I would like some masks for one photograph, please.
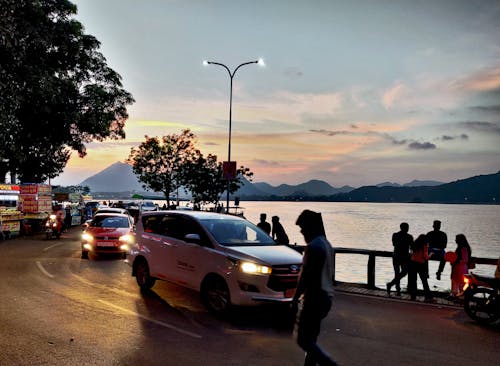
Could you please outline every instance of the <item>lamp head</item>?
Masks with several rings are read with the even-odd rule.
[[[264,67],[262,66],[266,66],[265,63],[265,62],[263,58],[259,58],[257,62],[258,65]]]

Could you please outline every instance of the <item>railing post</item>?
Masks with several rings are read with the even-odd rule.
[[[367,284],[369,289],[375,289],[375,269],[376,257],[374,253],[370,253],[369,256],[368,260],[367,273]]]
[[[336,255],[335,250],[333,250],[332,259],[333,270],[332,281],[333,284],[336,285],[336,276],[335,278],[336,270]]]

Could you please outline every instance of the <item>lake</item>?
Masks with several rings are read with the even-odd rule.
[[[455,236],[461,233],[466,236],[471,246],[473,256],[495,258],[500,257],[500,205],[421,204],[403,203],[305,202],[248,201],[240,203],[245,216],[250,222],[258,223],[260,213],[267,213],[269,223],[273,215],[278,216],[292,243],[305,244],[299,229],[295,224],[296,219],[305,208],[322,213],[327,237],[334,247],[369,249],[392,251],[392,233],[399,231],[400,222],[407,222],[410,227],[409,233],[415,238],[420,234],[431,231],[434,219],[440,220],[442,224],[441,230],[448,235],[448,250],[456,250]],[[338,254],[336,264],[336,278],[340,281],[366,283],[367,256],[358,255]],[[392,280],[393,274],[391,258],[378,258],[376,265],[376,285],[381,288],[385,288],[385,283]],[[451,287],[450,266],[446,265],[441,282],[435,279],[438,263],[431,260],[429,285],[436,290],[448,291]],[[474,272],[486,275],[493,275],[495,266],[485,265],[478,265]],[[406,288],[406,278],[402,282]],[[164,201],[157,201],[161,206]]]
[[[455,235],[462,233],[466,236],[471,246],[473,256],[496,258],[500,257],[500,205],[417,204],[405,203],[347,203],[325,202],[240,202],[247,220],[257,223],[261,212],[267,213],[269,223],[274,215],[278,216],[288,235],[291,243],[305,244],[299,229],[295,224],[295,220],[304,209],[310,209],[322,213],[326,233],[328,238],[334,247],[370,249],[392,251],[392,233],[399,231],[399,224],[406,221],[410,227],[409,231],[415,238],[420,234],[432,231],[432,224],[435,219],[442,221],[441,230],[448,234],[448,250],[456,250]],[[340,281],[366,283],[367,256],[338,254],[336,264],[336,278]],[[385,283],[392,279],[393,275],[391,258],[378,258],[376,265],[376,285],[381,288],[385,288]],[[450,275],[450,266],[447,265],[441,281],[437,281],[434,276],[439,262],[431,261],[429,285],[436,290],[449,290],[451,284]],[[493,275],[494,266],[478,265],[474,271],[486,275]],[[406,287],[406,279],[402,282]]]

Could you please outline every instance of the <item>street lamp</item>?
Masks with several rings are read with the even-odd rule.
[[[231,164],[231,142],[232,120],[232,99],[233,79],[235,75],[239,68],[243,66],[253,64],[257,64],[263,67],[265,64],[263,59],[258,59],[260,60],[246,62],[239,65],[235,68],[233,72],[223,63],[208,61],[203,61],[203,65],[217,65],[222,67],[226,69],[229,75],[230,79],[230,95],[229,118],[229,128],[228,149],[228,164]],[[227,193],[226,212],[229,213],[229,197],[230,177],[228,177],[227,182]]]

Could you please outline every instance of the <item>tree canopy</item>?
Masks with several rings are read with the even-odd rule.
[[[4,178],[7,172],[15,173],[22,182],[42,182],[61,173],[73,150],[81,157],[86,156],[86,144],[91,142],[125,138],[124,126],[128,116],[126,107],[134,102],[132,95],[123,88],[120,76],[108,66],[105,58],[99,51],[100,43],[95,37],[85,34],[82,24],[73,18],[77,11],[76,5],[66,0],[0,0],[0,131],[0,179]]]
[[[161,137],[146,137],[146,141],[136,148],[132,148],[128,160],[139,180],[144,183],[143,188],[163,193],[170,206],[170,195],[178,189],[183,189],[190,192],[195,203],[217,203],[221,195],[227,188],[228,181],[223,178],[223,163],[217,161],[217,155],[209,154],[206,158],[196,147],[196,136],[187,128],[180,134],[172,134]],[[253,175],[249,168],[241,166],[237,171],[236,178],[229,181],[229,193],[235,193],[243,183],[243,177],[251,179]]]
[[[133,171],[138,177],[139,181],[144,182],[143,187],[158,192],[162,192],[170,206],[170,195],[181,187],[186,178],[185,174],[187,171],[185,167],[197,160],[200,151],[195,148],[195,136],[188,128],[180,134],[173,134],[161,137],[151,137],[145,136],[146,141],[142,143],[136,148],[132,148],[129,156],[128,161],[132,166]]]

